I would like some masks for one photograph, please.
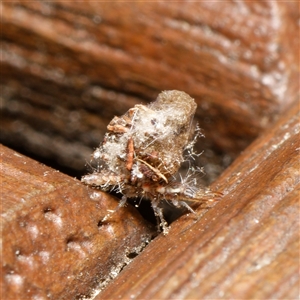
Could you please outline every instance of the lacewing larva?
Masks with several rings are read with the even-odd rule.
[[[166,200],[178,207],[182,206],[195,213],[186,201],[195,201],[199,202],[212,201],[217,194],[200,187],[197,181],[197,175],[199,168],[190,168],[187,175],[177,182],[175,178],[182,163],[194,154],[193,148],[197,138],[201,133],[199,128],[193,126],[193,118],[197,107],[194,99],[182,91],[171,90],[161,92],[156,100],[148,105],[136,105],[120,117],[114,117],[107,127],[108,131],[105,135],[104,140],[92,155],[92,160],[96,161],[97,166],[93,173],[82,177],[82,182],[88,185],[96,186],[103,190],[115,190],[123,195],[118,207],[113,211],[108,212],[104,219],[108,219],[113,212],[125,205],[127,198],[144,198],[150,200],[155,214],[159,220],[159,225],[162,229],[164,234],[168,233],[169,228],[164,218],[162,209],[159,205],[162,200]]]

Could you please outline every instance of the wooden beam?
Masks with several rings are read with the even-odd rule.
[[[291,109],[282,116],[279,121],[246,149],[212,186],[224,193],[224,197],[210,210],[197,208],[197,218],[191,214],[185,215],[172,224],[169,235],[158,237],[101,293],[94,299],[262,299],[296,299],[299,295],[299,238],[300,228],[299,215],[300,165],[299,157],[300,143],[299,103],[297,101]]]
[[[98,146],[109,122],[114,115],[121,115],[137,103],[153,101],[162,90],[175,89],[185,91],[195,99],[198,105],[195,119],[205,131],[206,139],[201,143],[208,143],[210,150],[217,150],[234,157],[261,133],[294,99],[299,87],[299,69],[298,6],[296,2],[280,1],[263,1],[179,2],[95,2],[90,1],[78,2],[54,1],[49,2],[25,1],[3,1],[2,6],[2,44],[1,77],[3,101],[2,142],[15,149],[22,148],[39,157],[50,158],[69,168],[83,171],[92,148]]]
[[[140,217],[136,210],[130,206],[117,212],[109,222],[101,222],[108,210],[116,207],[117,201],[111,196],[100,191],[89,188],[77,180],[36,162],[18,153],[0,145],[1,159],[1,231],[3,242],[1,265],[1,289],[0,294],[6,299],[73,299],[79,295],[85,295],[90,293],[92,289],[105,284],[115,276],[136,255],[140,252],[152,238],[152,227]]]

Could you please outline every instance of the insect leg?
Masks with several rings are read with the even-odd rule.
[[[162,208],[158,207],[157,203],[156,201],[152,201],[151,203],[154,213],[157,218],[158,222],[158,226],[159,228],[162,227],[163,233],[165,235],[167,235],[169,231],[169,228],[167,223],[164,218]]]
[[[109,219],[113,213],[117,212],[119,209],[125,206],[126,206],[127,198],[125,195],[123,195],[117,207],[113,210],[108,210],[108,212],[102,220],[102,222],[108,221],[106,220]]]
[[[183,201],[180,201],[178,202],[179,206],[187,208],[189,211],[195,214],[197,213],[187,204],[187,203]]]

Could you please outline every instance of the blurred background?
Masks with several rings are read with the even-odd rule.
[[[184,91],[196,99],[198,106],[195,119],[207,137],[198,141],[198,152],[205,150],[196,163],[204,167],[207,174],[206,183],[212,182],[232,161],[239,153],[280,115],[295,98],[298,89],[299,69],[298,58],[299,42],[299,3],[290,1],[216,1],[193,2],[185,1],[173,2],[161,1],[151,2],[37,1],[1,2],[2,22],[1,47],[1,143],[65,173],[79,178],[87,172],[86,164],[95,148],[99,145],[106,131],[106,126],[115,115],[120,116],[136,104],[152,102],[161,90],[175,89]]]

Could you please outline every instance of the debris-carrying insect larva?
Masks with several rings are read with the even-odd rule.
[[[127,198],[141,197],[150,200],[155,214],[159,219],[164,234],[168,234],[168,227],[159,204],[161,200],[168,200],[176,206],[185,206],[190,212],[196,213],[185,201],[205,201],[213,198],[214,194],[198,186],[195,169],[188,173],[187,177],[178,182],[175,181],[175,177],[181,165],[186,158],[184,152],[194,153],[192,150],[200,131],[192,125],[193,118],[196,108],[196,103],[188,94],[175,90],[161,92],[156,101],[147,106],[141,105],[136,105],[120,117],[114,117],[107,127],[108,130],[101,145],[93,154],[93,160],[97,162],[97,168],[92,174],[83,176],[82,181],[86,184],[99,187],[103,190],[115,190],[123,194],[122,198],[117,209],[125,205]],[[112,211],[104,218],[106,219],[111,215]]]

